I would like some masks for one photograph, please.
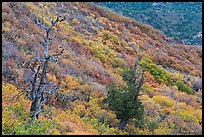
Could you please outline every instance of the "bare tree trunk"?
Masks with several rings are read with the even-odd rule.
[[[57,18],[57,19],[53,21],[54,20],[49,19],[52,25],[48,27],[47,27],[41,23],[37,18],[35,21],[35,22],[46,30],[46,37],[44,40],[45,44],[44,45],[44,51],[45,57],[42,59],[37,60],[37,61],[41,60],[45,62],[43,64],[42,73],[40,79],[40,83],[39,81],[37,86],[37,79],[39,75],[39,73],[41,66],[38,66],[38,69],[35,71],[31,66],[30,68],[34,71],[36,72],[34,76],[34,78],[32,82],[31,80],[32,87],[30,95],[31,97],[28,96],[28,92],[30,92],[26,89],[27,96],[32,102],[30,109],[30,117],[35,120],[38,119],[39,114],[42,110],[42,108],[46,101],[47,95],[43,94],[45,93],[44,85],[48,83],[45,83],[46,75],[47,72],[46,72],[48,64],[49,59],[52,58],[56,59],[55,56],[61,55],[64,50],[64,49],[59,53],[53,55],[49,55],[49,50],[50,40],[50,32],[56,23],[60,21],[62,21],[66,18],[61,19],[60,20],[58,15]],[[38,86],[37,90],[36,92],[36,88]]]
[[[124,129],[128,121],[128,119],[121,119],[121,120],[118,126],[119,129],[122,130]]]
[[[141,76],[142,74],[140,81],[139,80],[137,89],[138,91],[142,88],[141,87],[144,83],[144,71],[146,70],[142,69],[142,73]]]
[[[43,91],[42,88],[45,83],[44,81],[46,76],[46,70],[48,63],[48,59],[49,59],[48,57],[44,63],[43,70],[40,81],[37,92],[37,96],[35,97],[33,102],[32,102],[30,110],[30,114],[31,118],[38,119],[38,113],[39,115],[38,111],[41,111],[41,103],[42,105],[46,102],[44,102],[45,99],[43,95]]]
[[[132,79],[130,83],[131,84],[133,84],[135,81],[135,77],[137,65],[139,61],[139,60],[136,56],[136,58],[133,70]]]
[[[138,65],[141,58],[141,56],[139,55],[135,58],[135,62],[132,75],[132,79],[130,83],[130,84],[134,84],[136,79],[135,78],[137,66]]]

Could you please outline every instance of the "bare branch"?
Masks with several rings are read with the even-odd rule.
[[[58,61],[58,58],[52,55],[50,56],[56,61]]]
[[[36,72],[33,67],[30,66],[30,69],[34,72]]]
[[[33,58],[32,61],[37,61],[44,62],[46,60],[44,58],[40,58],[36,57],[37,58]]]
[[[46,30],[50,29],[48,28],[43,24],[36,18],[35,20],[34,20],[36,24],[42,27]]]
[[[35,84],[31,81],[30,81],[32,85],[33,87],[34,85]]]
[[[34,101],[33,100],[32,98],[27,95],[29,94],[26,94],[26,96],[30,101]]]
[[[50,15],[47,15],[48,20],[52,23],[53,21]]]
[[[48,72],[47,70],[46,73],[50,73],[52,70],[51,68]]]
[[[26,93],[26,97],[30,100],[33,101],[33,99],[27,95],[30,95],[27,93],[31,92],[25,88],[24,89]]]
[[[28,65],[32,62],[29,61],[25,61],[27,62],[23,62],[21,66],[24,67],[26,65]]]
[[[50,55],[48,58],[61,55],[63,53],[64,49],[62,49],[61,52],[60,52],[56,54]]]

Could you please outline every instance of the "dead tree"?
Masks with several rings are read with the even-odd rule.
[[[139,92],[141,88],[141,87],[144,83],[144,76],[145,68],[142,68],[139,64],[140,59],[141,61],[141,57],[142,56],[138,55],[135,60],[135,62],[132,73],[132,77],[130,81],[129,80],[129,84],[134,85],[135,88],[136,86],[136,90],[137,91]],[[139,68],[138,71],[137,73],[137,68]],[[135,90],[130,91],[133,92],[135,91]]]
[[[46,31],[46,35],[44,39],[44,57],[42,58],[36,57],[29,62],[31,63],[32,61],[36,62],[40,62],[40,64],[37,68],[36,71],[34,67],[30,65],[30,69],[35,73],[32,81],[30,81],[31,85],[30,84],[31,89],[30,90],[25,88],[26,96],[28,99],[32,101],[32,103],[30,109],[30,116],[31,118],[36,120],[42,110],[42,108],[46,101],[47,96],[52,93],[56,93],[58,88],[58,86],[52,87],[49,89],[48,90],[45,86],[50,83],[46,83],[46,75],[47,71],[48,63],[50,60],[51,59],[58,60],[58,56],[62,54],[64,50],[63,48],[61,51],[61,52],[51,55],[49,55],[49,49],[50,43],[52,39],[50,37],[50,33],[53,28],[55,25],[57,23],[65,20],[66,19],[59,16],[56,16],[58,17],[54,20],[53,20],[50,18],[48,18],[51,23],[50,27],[44,24],[36,18],[34,18],[35,23]],[[40,71],[40,70],[42,70],[41,74]]]
[[[144,77],[145,68],[144,68],[139,65],[139,61],[141,60],[141,56],[139,56],[141,55],[137,56],[135,62],[132,74],[132,78],[130,82],[131,85],[134,85],[135,88],[131,89],[130,92],[132,92],[134,95],[134,101],[135,103],[138,99],[139,93],[142,86],[145,82]],[[137,67],[139,67],[138,71],[139,71],[137,74]]]

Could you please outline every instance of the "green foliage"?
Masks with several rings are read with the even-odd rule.
[[[136,99],[135,101],[135,96],[137,96],[136,94],[132,94],[134,93],[129,91],[132,90],[134,88],[133,85],[129,85],[126,87],[119,87],[115,84],[114,83],[108,86],[108,95],[106,99],[106,101],[108,101],[111,106],[111,107],[115,112],[118,118],[122,120],[127,120],[131,118],[135,118],[138,120],[142,119],[143,117],[143,113],[144,109],[140,101]]]
[[[187,93],[188,94],[193,94],[194,93],[192,88],[191,88],[182,82],[183,81],[177,80],[175,84],[178,88],[178,89]]]
[[[122,72],[122,76],[124,81],[127,83],[129,83],[132,79],[132,70],[128,69],[124,69]]]
[[[20,127],[16,128],[15,133],[15,135],[43,135],[50,134],[50,130],[52,126],[51,123],[46,123],[38,121],[31,121],[29,122],[28,122],[24,124],[23,123]]]
[[[28,46],[20,46],[20,51],[22,52],[26,52],[28,50]]]
[[[105,63],[114,68],[125,68],[126,64],[127,64],[124,60],[123,58],[117,56],[117,52],[116,52],[110,48],[106,46],[102,45],[95,45],[93,46],[94,52],[94,56],[99,59],[100,59],[101,62]]]
[[[10,105],[8,108],[13,111],[14,111],[14,112],[18,117],[19,115],[19,120],[24,120],[27,116],[27,115],[24,109],[23,108],[23,104],[18,104],[16,105]]]
[[[154,130],[158,128],[158,123],[153,121],[154,122],[149,122],[148,125],[149,130],[153,131]]]
[[[169,86],[173,85],[173,81],[170,75],[165,69],[160,67],[155,64],[154,64],[152,60],[148,58],[142,58],[140,62],[140,66],[141,65],[146,68],[146,70],[152,74],[157,81],[157,82],[161,84],[165,84]]]
[[[99,122],[99,120],[95,118],[92,118],[90,121],[90,122],[93,126],[94,128],[98,130],[100,134],[105,135],[113,135],[114,133],[114,129],[113,128],[109,128],[109,126],[104,123]]]
[[[109,32],[105,32],[104,35],[104,39],[106,40],[110,40],[108,39],[114,40],[112,41],[116,44],[119,44],[120,40],[121,42],[120,38]]]

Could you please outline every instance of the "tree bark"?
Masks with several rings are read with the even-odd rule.
[[[121,119],[121,120],[118,126],[119,129],[122,130],[124,129],[128,121],[128,119]]]
[[[38,119],[38,115],[37,117],[36,115],[40,114],[36,112],[40,110],[38,109],[42,109],[40,108],[39,108],[41,101],[44,100],[43,96],[43,92],[42,88],[44,84],[44,82],[46,75],[46,70],[48,63],[49,58],[46,58],[46,61],[44,62],[42,75],[41,76],[40,81],[37,92],[37,96],[35,97],[33,103],[32,101],[30,112],[31,118]]]
[[[138,59],[136,58],[133,70],[132,79],[130,83],[131,84],[133,84],[135,82],[135,78],[136,70],[138,62]]]

